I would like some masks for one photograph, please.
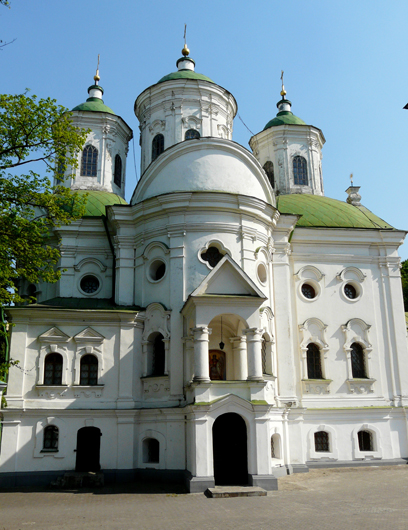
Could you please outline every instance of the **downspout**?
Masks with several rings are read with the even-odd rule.
[[[107,235],[108,241],[113,258],[112,282],[112,301],[115,302],[115,297],[116,275],[116,256],[114,248],[109,231],[107,223],[107,217],[104,215],[102,215],[102,219],[105,229]]]

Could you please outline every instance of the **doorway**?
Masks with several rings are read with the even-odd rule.
[[[239,415],[235,413],[225,413],[216,419],[213,426],[213,447],[214,473],[215,485],[248,485],[247,441],[247,431],[244,419]]]
[[[100,446],[101,430],[95,427],[84,427],[78,430],[77,437],[76,462],[76,466],[75,470],[79,472],[95,472],[100,471]]]

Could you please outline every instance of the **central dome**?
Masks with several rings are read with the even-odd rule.
[[[212,83],[215,83],[211,79],[204,75],[194,71],[195,65],[195,61],[191,58],[187,56],[183,56],[183,57],[177,60],[176,65],[178,67],[178,71],[169,74],[161,78],[158,83],[179,79],[189,79],[205,81]]]

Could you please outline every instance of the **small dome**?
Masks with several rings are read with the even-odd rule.
[[[263,130],[276,126],[285,125],[285,124],[292,125],[306,125],[306,123],[291,112],[291,102],[285,98],[284,94],[281,100],[277,104],[279,111],[275,117],[267,123]]]
[[[304,194],[290,194],[277,196],[277,207],[280,213],[285,214],[296,214],[301,216],[296,226],[314,228],[320,227],[333,228],[381,229],[393,229],[393,227],[367,209],[363,206],[354,206],[345,202],[323,196]]]
[[[113,114],[115,114],[114,111],[104,104],[102,97],[104,91],[102,87],[97,84],[93,84],[88,89],[88,93],[90,96],[85,102],[73,108],[72,111],[80,111],[103,112]]]
[[[110,192],[97,190],[73,190],[81,195],[82,194],[88,194],[87,201],[85,207],[85,211],[84,216],[98,217],[106,214],[106,210],[105,206],[115,205],[122,204],[128,204],[125,200],[118,195]]]
[[[188,56],[184,56],[176,61],[176,66],[178,67],[178,71],[169,74],[161,78],[157,83],[178,79],[190,79],[206,81],[211,83],[215,83],[211,79],[204,75],[195,72],[195,61]]]

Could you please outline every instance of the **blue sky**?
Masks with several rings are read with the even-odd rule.
[[[196,62],[196,71],[203,73],[231,92],[237,100],[239,114],[251,131],[258,133],[277,112],[276,103],[279,98],[281,69],[285,70],[285,86],[295,114],[323,131],[326,141],[323,151],[323,173],[326,195],[344,201],[350,173],[354,173],[354,184],[360,185],[363,204],[397,228],[408,229],[406,209],[408,185],[407,165],[408,111],[401,109],[408,101],[408,2],[399,0],[390,3],[374,0],[294,0],[290,1],[256,0],[249,2],[226,0],[196,2],[124,0],[89,2],[82,0],[11,1],[11,10],[0,6],[0,39],[16,41],[0,51],[0,85],[2,93],[21,93],[27,87],[40,97],[50,96],[69,109],[85,100],[96,68],[97,54],[101,54],[100,72],[105,102],[134,129],[136,165],[139,174],[138,123],[133,111],[134,100],[141,92],[166,74],[176,70],[175,61],[179,58],[183,42],[184,23],[187,23],[187,43]],[[250,134],[237,117],[234,123],[234,140],[247,147]],[[136,180],[131,146],[127,166],[127,199],[131,196]],[[401,256],[408,259],[408,243],[401,248]]]

